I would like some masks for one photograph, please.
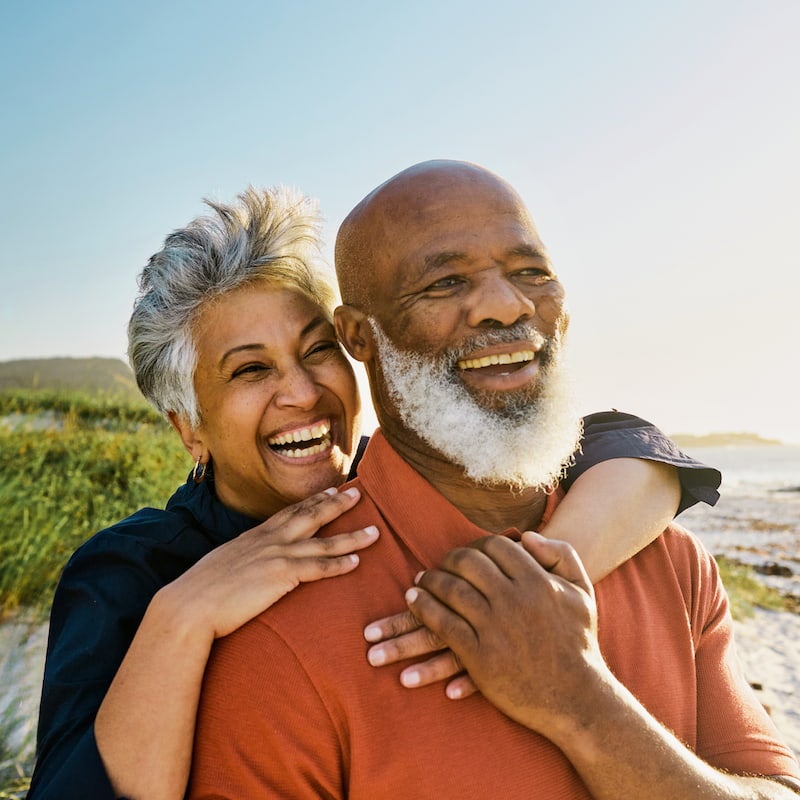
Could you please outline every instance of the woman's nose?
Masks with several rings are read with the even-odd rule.
[[[322,390],[313,377],[302,365],[297,365],[284,372],[280,377],[280,382],[275,397],[275,403],[281,407],[294,407],[309,410],[313,408],[319,400],[322,394]]]

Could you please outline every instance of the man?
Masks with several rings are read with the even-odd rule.
[[[572,550],[529,531],[545,526],[558,497],[551,490],[580,433],[564,387],[561,352],[567,324],[563,291],[522,200],[505,182],[478,166],[456,162],[430,162],[406,170],[373,191],[346,219],[337,238],[336,266],[345,305],[336,312],[337,331],[351,355],[365,363],[381,428],[370,443],[355,480],[363,500],[327,530],[328,534],[380,520],[381,540],[362,556],[360,569],[334,584],[309,584],[219,644],[209,666],[198,725],[191,797],[510,798],[792,798],[800,771],[741,675],[731,648],[731,621],[712,560],[688,534],[674,527],[593,589]],[[482,693],[452,703],[436,685],[405,692],[392,668],[371,671],[357,629],[372,618],[396,611],[406,587],[422,572],[407,598],[413,613],[456,654]]]

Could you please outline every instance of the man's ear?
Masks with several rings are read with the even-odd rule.
[[[180,416],[175,412],[172,411],[168,413],[168,420],[172,426],[180,436],[185,448],[195,462],[199,458],[202,464],[208,462],[208,455],[204,444],[200,434],[196,431],[184,417]]]
[[[372,360],[375,350],[372,329],[366,314],[352,306],[343,305],[336,308],[334,312],[334,324],[337,336],[350,355],[359,362],[366,362]]]

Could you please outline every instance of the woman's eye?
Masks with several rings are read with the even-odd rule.
[[[318,343],[311,347],[307,352],[305,356],[307,358],[312,358],[315,356],[324,356],[332,352],[337,352],[341,349],[338,340],[331,340]]]
[[[234,370],[231,377],[252,377],[260,375],[269,369],[266,365],[257,363],[243,365]]]

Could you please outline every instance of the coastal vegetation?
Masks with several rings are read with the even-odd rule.
[[[45,617],[59,574],[72,551],[96,531],[124,517],[143,506],[162,505],[189,471],[188,457],[179,440],[167,423],[141,400],[125,400],[103,395],[27,390],[0,392],[0,585],[0,616],[22,606]]]
[[[672,437],[681,448],[712,447],[742,447],[765,446],[778,446],[782,444],[780,440],[765,438],[755,433],[743,432],[719,432],[701,435],[681,433],[672,435]]]

